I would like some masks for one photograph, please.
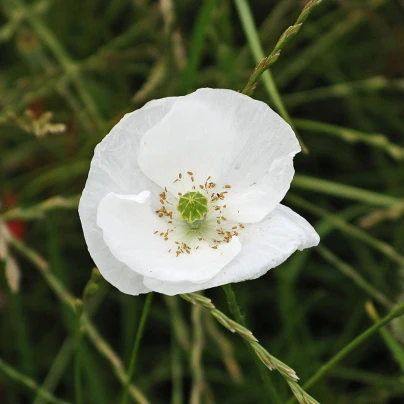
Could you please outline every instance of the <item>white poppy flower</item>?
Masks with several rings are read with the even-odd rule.
[[[306,220],[280,203],[289,188],[294,174],[293,156],[301,150],[299,144],[290,126],[265,104],[231,90],[215,89],[201,89],[189,95],[151,101],[142,108],[125,116],[96,147],[87,182],[80,201],[79,212],[87,244],[92,257],[105,279],[125,293],[136,295],[154,290],[168,295],[193,292],[233,282],[255,279],[286,260],[293,252],[317,245],[320,237]]]

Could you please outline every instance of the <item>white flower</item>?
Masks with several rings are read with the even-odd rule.
[[[96,148],[88,178],[80,203],[79,212],[87,244],[92,257],[105,279],[125,293],[136,295],[154,290],[169,295],[192,292],[216,286],[260,277],[270,269],[284,262],[293,252],[317,245],[320,237],[306,220],[280,203],[288,190],[294,174],[293,157],[301,149],[291,127],[265,104],[233,91],[218,89],[201,89],[184,97],[174,97],[151,101],[142,108],[125,116]]]

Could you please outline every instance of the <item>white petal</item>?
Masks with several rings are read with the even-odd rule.
[[[133,271],[113,256],[103,240],[102,231],[96,224],[98,204],[110,191],[125,194],[136,194],[145,189],[153,189],[154,185],[140,170],[137,163],[137,157],[141,136],[164,117],[175,102],[175,98],[168,98],[150,102],[141,109],[126,115],[111,131],[96,148],[85,188],[80,201],[79,212],[84,234],[89,251],[95,263],[106,280],[125,293],[136,295],[150,291],[143,285],[142,276]]]
[[[162,187],[166,187],[174,194],[189,190],[189,181],[180,189],[181,182],[173,183],[180,173],[185,174],[189,171],[193,173],[196,185],[203,184],[209,176],[216,182],[221,190],[223,186],[228,185],[232,187],[228,192],[228,216],[235,221],[253,223],[261,220],[282,200],[288,189],[294,174],[293,157],[301,149],[291,127],[264,103],[230,90],[201,89],[187,96],[178,98],[168,114],[142,137],[138,161],[143,172],[151,179]]]
[[[145,191],[135,196],[128,196],[111,193],[102,199],[98,209],[97,224],[103,231],[104,240],[115,257],[137,273],[163,281],[176,282],[186,281],[195,282],[204,282],[212,278],[234,258],[241,251],[241,245],[237,237],[233,238],[231,242],[220,245],[217,249],[213,249],[206,243],[201,243],[198,250],[193,249],[190,254],[182,254],[178,256],[175,253],[177,247],[175,235],[174,226],[162,219],[155,213],[150,205],[149,191]],[[169,235],[167,240],[159,235],[166,230],[174,230]]]
[[[319,237],[313,227],[302,217],[287,207],[280,205],[260,223],[247,225],[244,232],[240,232],[240,239],[242,243],[242,250],[221,272],[208,282],[201,284],[196,284],[188,282],[178,283],[161,282],[145,277],[144,282],[149,289],[169,295],[173,295],[181,293],[188,293],[230,283],[253,279],[257,278],[265,274],[268,270],[281,264],[292,254],[297,250],[301,250],[318,245]]]

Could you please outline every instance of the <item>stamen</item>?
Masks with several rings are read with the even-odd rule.
[[[224,243],[230,243],[233,237],[238,236],[238,229],[244,229],[244,225],[240,223],[235,223],[228,219],[222,215],[222,209],[227,208],[227,205],[221,205],[221,201],[225,199],[228,192],[223,189],[230,189],[232,185],[226,185],[222,186],[222,191],[216,190],[217,184],[211,180],[211,175],[207,178],[204,184],[196,184],[193,171],[185,171],[191,181],[183,178],[183,174],[179,173],[177,178],[174,182],[182,181],[189,186],[189,191],[185,193],[177,192],[179,200],[176,208],[180,216],[185,223],[181,225],[178,221],[178,215],[173,222],[173,215],[175,212],[168,210],[167,207],[172,206],[175,199],[168,196],[167,186],[159,195],[160,209],[155,212],[160,218],[167,217],[170,228],[164,231],[155,230],[154,234],[161,237],[166,241],[172,241],[176,247],[168,250],[169,253],[175,253],[176,257],[180,257],[183,254],[191,254],[192,250],[198,250],[204,243],[212,249],[217,250],[220,245]],[[216,211],[220,216],[213,217],[209,216],[209,210]],[[212,232],[217,236],[212,238]]]

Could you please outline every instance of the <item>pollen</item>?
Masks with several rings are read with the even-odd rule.
[[[231,242],[233,237],[238,236],[238,231],[244,229],[244,225],[235,222],[222,215],[222,210],[228,205],[222,205],[222,201],[226,199],[230,185],[222,186],[220,191],[210,175],[203,184],[196,183],[194,173],[190,171],[184,171],[185,176],[180,172],[174,183],[181,181],[183,186],[188,187],[188,192],[176,192],[178,202],[174,211],[166,209],[174,204],[166,186],[159,195],[160,209],[156,210],[157,215],[168,223],[169,229],[156,230],[154,234],[160,237],[169,244],[172,243],[172,247],[167,251],[180,258],[188,255],[204,246],[217,250],[220,245]],[[217,215],[208,216],[213,212],[217,212]],[[216,236],[212,238],[212,230]]]

